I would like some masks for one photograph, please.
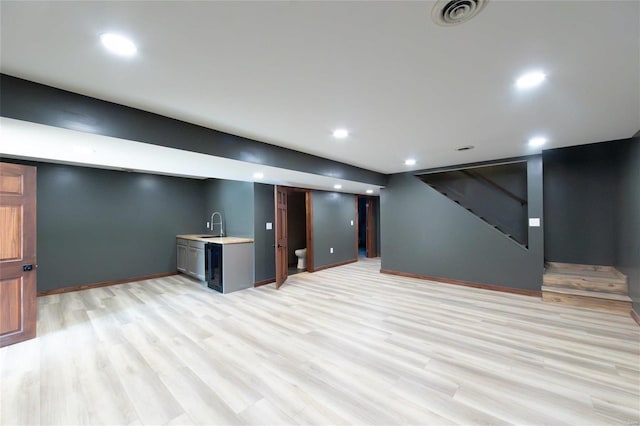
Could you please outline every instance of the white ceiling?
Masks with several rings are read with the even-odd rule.
[[[292,2],[98,2],[0,2],[1,22],[0,68],[1,72],[194,123],[385,173],[389,173],[531,154],[526,142],[532,136],[542,134],[549,138],[548,148],[627,138],[640,129],[640,1],[509,1],[491,0],[477,17],[457,27],[441,27],[431,21],[432,2]],[[100,47],[99,34],[113,30],[130,36],[138,44],[138,55],[130,59],[115,57]],[[544,69],[548,80],[537,89],[519,93],[512,84],[519,74],[530,69]],[[352,136],[338,142],[330,134],[336,127],[348,127]],[[408,168],[402,163],[408,157],[417,158],[417,165]],[[458,153],[454,148],[474,144],[473,150]]]

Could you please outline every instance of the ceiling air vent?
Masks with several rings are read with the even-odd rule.
[[[460,24],[476,16],[485,6],[489,0],[438,0],[432,10],[432,18],[435,23],[444,26],[450,26]]]
[[[456,151],[464,151],[473,149],[475,147],[472,145],[468,145],[470,146],[465,146],[457,148],[456,147]]]

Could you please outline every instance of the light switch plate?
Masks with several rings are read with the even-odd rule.
[[[354,224],[354,222],[352,219],[350,222],[351,226],[355,225]]]
[[[272,230],[272,224],[271,222],[267,222],[266,225],[266,230]]]
[[[529,218],[529,227],[540,227],[540,218]]]

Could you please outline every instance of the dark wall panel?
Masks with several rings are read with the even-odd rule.
[[[274,192],[274,186],[265,184],[256,183],[254,186],[254,225],[255,281],[258,282],[266,280],[275,279],[275,234],[274,227],[275,215]],[[266,227],[267,222],[272,224],[272,229],[267,231]]]
[[[544,151],[544,205],[546,221],[545,230],[545,257],[548,261],[598,265],[614,265],[616,245],[616,224],[618,213],[618,187],[621,150],[626,143],[608,142]]]
[[[40,84],[0,73],[0,114],[6,117],[64,128],[207,154],[249,162],[328,176],[339,179],[347,179],[384,186],[386,175],[304,153],[233,135],[167,117]]]
[[[201,232],[204,181],[197,180],[34,162],[21,162],[37,166],[38,172],[37,194],[38,290],[40,291],[175,271],[176,267],[176,234]]]
[[[314,245],[313,250],[315,268],[356,259],[356,232],[355,221],[357,220],[356,213],[355,195],[334,192],[312,191]],[[330,254],[330,247],[334,252]]]
[[[640,137],[629,142],[621,157],[620,178],[620,193],[618,205],[616,267],[628,277],[629,294],[633,302],[633,307],[636,313],[640,313]]]
[[[381,219],[382,269],[415,274],[532,290],[540,290],[542,279],[543,263],[542,248],[542,228],[529,228],[529,250],[525,249],[477,217],[410,174],[391,175],[388,186],[381,191]],[[541,159],[536,157],[529,160],[528,174],[529,210],[530,217],[542,217],[542,172]]]
[[[254,184],[251,182],[246,182],[216,179],[210,179],[206,181],[206,190],[204,194],[205,204],[205,213],[202,218],[203,225],[206,225],[206,221],[210,221],[212,213],[216,211],[222,213],[225,236],[254,238]],[[217,235],[218,230],[217,225],[214,230]]]

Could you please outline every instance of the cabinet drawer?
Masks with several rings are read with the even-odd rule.
[[[188,240],[179,238],[175,239],[177,240],[177,245],[182,245],[187,246],[188,244]]]

